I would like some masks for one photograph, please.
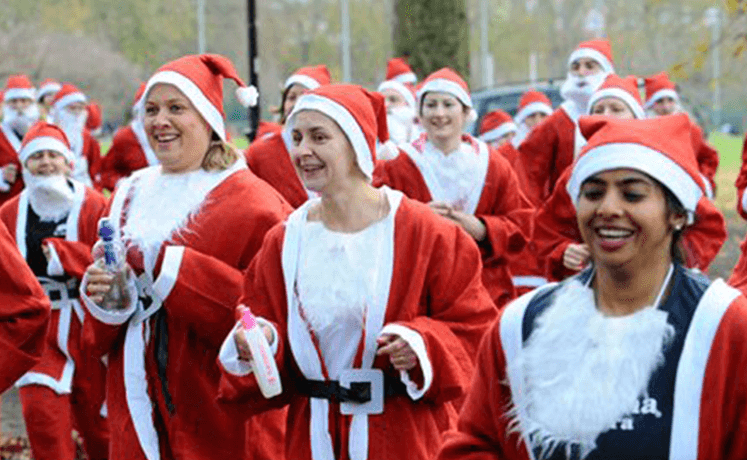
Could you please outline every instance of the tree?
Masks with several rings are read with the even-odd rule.
[[[466,79],[469,79],[469,25],[467,20],[465,0],[396,0],[394,4],[395,14],[394,41],[395,55],[409,55],[409,61],[415,72],[422,77],[446,66],[452,67]]]

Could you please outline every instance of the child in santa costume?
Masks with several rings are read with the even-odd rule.
[[[747,373],[743,372],[747,356],[747,299],[720,280],[713,281],[683,266],[675,244],[704,199],[702,182],[691,147],[690,124],[685,114],[650,120],[620,120],[602,116],[579,120],[589,142],[576,161],[567,187],[578,213],[578,224],[592,254],[593,266],[570,279],[531,292],[511,303],[482,342],[475,379],[460,416],[458,431],[449,435],[438,459],[653,459],[747,459]]]
[[[54,123],[64,131],[69,141],[74,156],[73,169],[71,177],[87,186],[92,187],[99,173],[101,160],[99,143],[90,133],[86,126],[88,114],[86,110],[88,99],[78,88],[69,83],[65,83],[55,95],[50,113]]]
[[[285,126],[287,117],[291,112],[298,98],[306,92],[330,83],[331,79],[328,69],[324,64],[310,67],[303,67],[297,71],[286,80],[282,97],[282,121],[284,126],[282,131],[272,133],[257,140],[249,146],[245,153],[247,163],[251,171],[274,187],[295,209],[302,204],[311,196],[300,180],[291,162],[289,151],[291,144],[290,134]]]
[[[256,254],[267,231],[285,218],[291,209],[279,194],[247,169],[242,155],[227,144],[223,106],[223,78],[228,78],[238,83],[237,97],[246,106],[256,102],[256,89],[245,87],[229,59],[218,55],[189,55],[165,64],[149,79],[138,112],[160,165],[146,168],[123,180],[113,196],[107,213],[126,248],[126,263],[133,271],[126,287],[130,301],[117,310],[100,307],[104,295],[112,288],[113,276],[94,265],[86,270],[83,299],[88,312],[83,334],[100,355],[108,354],[107,403],[111,436],[110,460],[223,459],[240,457],[245,448],[244,406],[223,407],[215,401],[220,375],[216,360],[220,344],[233,325],[233,312],[241,291],[242,272]],[[252,420],[251,433],[254,451],[245,453],[248,458],[271,458],[281,447],[283,414],[268,414]]]
[[[537,250],[538,258],[545,263],[547,278],[558,281],[573,274],[585,267],[589,261],[590,253],[588,246],[581,241],[581,236],[576,220],[576,211],[566,189],[573,168],[567,168],[558,181],[558,186],[542,206],[537,209],[532,241]],[[718,253],[726,238],[726,228],[723,214],[708,199],[699,204],[695,217],[698,224],[689,226],[682,239],[686,266],[705,271]],[[630,76],[624,78],[611,74],[590,101],[590,113],[620,119],[646,119],[638,90],[636,77]],[[695,138],[692,138],[693,146],[698,145]],[[703,177],[701,183],[707,183]]]
[[[387,162],[380,162],[374,173],[374,185],[386,185],[402,192],[410,198],[425,203],[436,213],[458,224],[468,232],[479,245],[483,259],[483,282],[497,305],[502,306],[515,295],[507,262],[506,255],[520,252],[530,234],[531,205],[521,191],[517,177],[507,160],[484,142],[464,133],[463,128],[472,111],[472,104],[467,85],[457,73],[445,67],[427,77],[418,93],[421,123],[426,132],[413,143],[399,145],[405,154]]]
[[[240,324],[226,339],[220,354],[225,374],[221,396],[253,411],[289,404],[286,458],[319,460],[430,459],[437,451],[442,432],[454,422],[454,402],[461,398],[472,373],[472,357],[478,341],[498,313],[481,283],[479,250],[472,239],[457,225],[433,214],[428,207],[386,187],[374,188],[370,183],[374,167],[376,139],[385,135],[386,127],[382,96],[351,85],[328,85],[301,96],[289,120],[294,142],[292,157],[306,186],[322,194],[295,211],[285,224],[274,227],[246,274],[243,301],[259,319],[275,353],[284,393],[270,399],[262,398],[247,359],[251,359]]]
[[[669,115],[675,113],[683,112],[676,86],[664,71],[655,75],[645,78],[645,87],[646,99],[644,107],[650,117]],[[719,156],[715,148],[708,143],[700,126],[693,121],[692,127],[699,169],[706,179],[706,192],[708,197],[713,199],[716,191],[715,176],[719,163]]]
[[[23,192],[0,207],[0,220],[8,228],[20,251],[52,302],[52,315],[47,337],[47,347],[40,362],[17,382],[27,431],[34,458],[40,460],[72,460],[76,458],[76,449],[71,433],[74,426],[83,437],[87,454],[92,459],[106,459],[108,450],[108,432],[105,418],[100,415],[104,400],[104,382],[106,370],[104,364],[80,345],[84,311],[79,301],[79,284],[85,269],[92,261],[90,251],[96,240],[96,224],[107,204],[106,198],[96,191],[68,178],[74,158],[65,135],[57,126],[38,121],[25,135],[20,155],[25,185]]]
[[[0,124],[0,169],[3,173],[0,177],[0,205],[18,195],[23,188],[23,182],[19,174],[21,167],[18,157],[21,147],[23,137],[31,126],[40,118],[39,108],[35,101],[36,91],[28,77],[24,75],[15,75],[8,78],[3,92],[2,107],[2,118]]]
[[[578,117],[588,114],[588,103],[594,92],[600,87],[607,75],[614,73],[614,67],[611,46],[605,38],[581,42],[570,56],[568,62],[568,76],[561,89],[565,102],[530,133],[518,148],[519,156],[526,179],[525,190],[529,199],[537,205],[541,204],[552,192],[560,175],[573,161],[585,142],[578,129]]]
[[[517,148],[526,138],[529,133],[545,119],[552,114],[553,110],[551,101],[544,93],[534,90],[528,90],[521,97],[514,120],[518,128],[517,133],[512,140],[512,145]]]

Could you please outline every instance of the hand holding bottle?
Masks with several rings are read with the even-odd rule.
[[[125,261],[125,254],[124,247],[117,237],[108,218],[102,218],[99,223],[99,234],[100,240],[93,246],[92,253],[94,260],[94,264],[90,266],[86,272],[87,284],[84,288],[94,302],[106,310],[125,310],[130,304],[128,285],[131,270]]]

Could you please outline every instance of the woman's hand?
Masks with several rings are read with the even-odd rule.
[[[566,249],[563,255],[563,265],[567,268],[571,270],[579,271],[585,267],[590,260],[591,256],[588,245],[584,244],[570,244]]]
[[[479,219],[473,215],[465,213],[461,211],[453,211],[450,218],[458,224],[479,243],[487,237],[487,232],[485,224]]]
[[[18,169],[17,165],[13,163],[9,163],[1,169],[3,170],[2,175],[3,179],[7,184],[11,184],[15,183],[18,173]]]
[[[247,361],[252,361],[252,356],[245,334],[245,328],[240,320],[234,334],[234,339],[240,359]],[[259,324],[265,337],[269,344],[273,344],[274,334],[272,328],[263,324]],[[242,316],[247,307],[243,306],[238,307],[239,313]]]
[[[453,212],[454,212],[454,208],[449,204],[445,202],[431,201],[428,205],[435,213],[443,217],[450,218]]]
[[[380,347],[377,351],[377,356],[385,355],[389,355],[389,359],[394,368],[401,371],[408,371],[414,368],[418,363],[418,359],[416,354],[407,342],[398,335],[394,334],[384,334],[377,339],[377,343]]]
[[[106,294],[111,290],[114,280],[114,276],[102,268],[98,267],[95,265],[90,265],[86,271],[84,279],[88,282],[80,288],[87,293],[91,300],[98,305],[102,303]]]

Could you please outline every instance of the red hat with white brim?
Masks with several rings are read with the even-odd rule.
[[[36,99],[36,91],[30,79],[25,75],[13,75],[8,78],[3,94],[3,101],[8,101],[14,99]]]
[[[74,155],[70,148],[70,144],[64,132],[56,125],[41,121],[34,124],[24,136],[19,154],[19,159],[22,165],[25,165],[26,160],[34,154],[40,151],[50,150],[62,154],[69,164],[73,162]]]
[[[610,74],[606,78],[602,85],[592,96],[588,104],[589,110],[589,114],[591,114],[595,103],[606,98],[616,98],[622,100],[631,110],[637,119],[642,119],[646,118],[638,88],[638,79],[634,76],[620,77],[614,74]]]
[[[479,136],[480,139],[485,142],[491,142],[501,138],[507,134],[518,130],[517,126],[509,114],[502,110],[496,110],[485,115],[480,125]]]

